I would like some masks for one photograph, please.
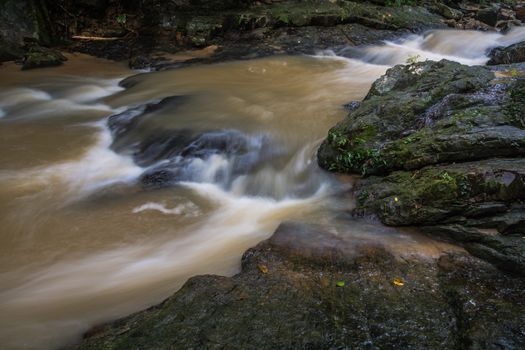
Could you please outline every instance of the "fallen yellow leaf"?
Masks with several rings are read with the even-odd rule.
[[[404,285],[404,281],[403,280],[399,278],[395,278],[393,281],[393,284],[397,286],[402,286]]]
[[[261,273],[266,274],[270,271],[269,270],[267,266],[262,264],[259,264],[258,267]]]

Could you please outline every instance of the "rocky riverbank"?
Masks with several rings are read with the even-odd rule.
[[[26,68],[61,64],[63,58],[37,46],[52,47],[63,50],[86,53],[115,60],[129,60],[131,68],[163,69],[176,67],[183,62],[214,62],[232,59],[248,59],[278,54],[311,54],[323,49],[337,50],[346,47],[367,44],[413,32],[419,32],[434,28],[451,28],[486,30],[507,30],[523,21],[523,5],[518,2],[504,3],[480,3],[429,1],[377,1],[369,2],[338,0],[310,0],[306,1],[286,0],[262,1],[206,1],[184,0],[169,2],[155,0],[139,1],[28,1],[3,0],[0,33],[0,60],[20,59]]]
[[[518,349],[525,347],[524,261],[525,245],[524,239],[525,195],[523,65],[517,64],[491,67],[470,67],[448,61],[427,61],[394,67],[374,83],[367,96],[361,103],[353,103],[349,116],[332,129],[318,152],[319,163],[328,170],[363,175],[354,189],[356,207],[349,217],[335,218],[332,224],[286,223],[281,225],[270,239],[247,251],[242,259],[242,271],[234,277],[200,276],[190,279],[181,290],[159,305],[91,331],[76,349],[224,348],[245,349],[314,349],[337,348],[375,349],[395,348],[420,349]],[[407,243],[398,250],[382,236],[374,236],[375,232],[386,229],[373,224],[375,217],[388,226],[414,226],[431,237],[454,245],[444,246],[437,241],[418,243],[416,250]],[[363,225],[368,225],[365,237],[350,234]],[[387,231],[392,236],[399,231]]]
[[[525,346],[524,318],[525,306],[522,296],[525,285],[525,280],[504,274],[490,265],[459,250],[452,250],[438,257],[396,254],[377,241],[360,241],[347,236],[332,226],[319,226],[311,224],[286,223],[281,225],[272,238],[247,251],[242,259],[242,272],[231,278],[215,276],[200,276],[190,279],[181,290],[159,305],[106,326],[93,330],[77,349],[225,349],[323,349],[342,348],[365,349],[518,349]],[[355,226],[359,224],[348,220],[345,225]],[[368,232],[374,232],[374,227],[367,227]]]

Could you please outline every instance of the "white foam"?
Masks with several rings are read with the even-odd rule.
[[[94,80],[90,82],[71,88],[59,95],[59,97],[79,103],[90,103],[108,96],[110,96],[118,92],[125,90],[123,87],[119,86],[119,80],[115,79],[110,80]]]
[[[7,108],[23,104],[31,103],[41,101],[48,101],[52,99],[51,95],[41,90],[36,89],[24,88],[17,88],[0,93],[0,107]]]
[[[144,170],[133,162],[131,157],[118,154],[111,150],[112,138],[105,121],[89,124],[99,130],[96,136],[96,142],[82,155],[77,159],[47,166],[12,172],[2,172],[2,179],[16,182],[18,186],[37,187],[45,189],[53,189],[53,193],[61,193],[65,190],[65,204],[72,200],[80,199],[102,188],[119,183],[133,183]]]
[[[194,204],[190,202],[185,204],[180,204],[173,208],[167,208],[165,204],[153,202],[149,202],[133,209],[132,213],[140,213],[146,211],[157,211],[167,215],[175,215],[194,216],[198,215],[198,208]]]
[[[205,273],[224,274],[230,275],[238,271],[238,263],[243,251],[264,239],[268,238],[282,220],[313,210],[315,201],[323,200],[321,195],[302,200],[287,199],[280,201],[255,197],[238,197],[212,184],[185,183],[186,187],[198,195],[210,199],[217,207],[198,223],[186,228],[174,228],[175,234],[96,254],[75,260],[63,261],[28,276],[25,282],[0,293],[0,313],[11,315],[8,325],[0,320],[0,325],[15,330],[43,327],[56,335],[56,324],[49,322],[43,324],[38,320],[60,311],[61,331],[68,335],[81,333],[93,325],[119,316],[123,316],[137,309],[146,307],[170,295],[188,277]],[[105,306],[83,313],[78,313],[94,300],[100,303],[105,300]],[[163,210],[162,206],[151,204],[147,207]],[[32,342],[42,344],[42,336]],[[64,311],[64,305],[68,305],[68,311]]]
[[[386,65],[404,64],[410,59],[421,61],[428,60],[438,61],[444,59],[458,62],[467,65],[484,65],[489,59],[487,55],[491,48],[510,45],[525,40],[525,27],[515,27],[505,35],[495,32],[491,32],[448,30],[434,30],[422,35],[412,35],[396,41],[385,41],[383,45],[372,45],[362,50],[363,55],[361,59],[370,63]],[[359,52],[359,49],[354,49]]]

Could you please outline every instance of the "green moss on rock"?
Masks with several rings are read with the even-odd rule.
[[[338,138],[327,138],[320,147],[318,154],[319,164],[325,169],[342,172],[368,174],[382,174],[401,169],[411,170],[434,164],[467,161],[492,157],[505,157],[525,154],[525,132],[522,125],[524,112],[523,81],[509,79],[499,84],[493,84],[494,74],[484,67],[469,67],[447,61],[434,62],[428,61],[405,66],[396,66],[375,82],[361,106],[329,132]],[[362,131],[369,129],[374,130],[374,134],[362,138]],[[348,161],[349,155],[360,155],[351,157],[352,161]],[[343,145],[340,140],[347,140]]]

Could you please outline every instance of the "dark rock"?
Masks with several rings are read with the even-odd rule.
[[[469,67],[447,61],[435,62],[428,61],[405,66],[396,66],[375,82],[367,96],[358,109],[332,129],[320,148],[318,154],[319,163],[323,168],[334,171],[370,174],[377,174],[399,169],[418,169],[427,165],[448,162],[468,161],[492,157],[516,156],[525,153],[525,133],[523,120],[525,82],[511,80],[497,84],[492,83],[494,74],[484,67]]]
[[[220,130],[204,132],[192,132],[188,130],[170,130],[162,132],[157,131],[138,146],[139,148],[134,154],[134,159],[139,165],[152,167],[141,177],[141,182],[148,187],[163,187],[173,185],[181,181],[222,183],[227,186],[239,175],[247,174],[257,166],[271,160],[275,161],[275,155],[269,146],[268,138],[260,135],[252,136],[233,130]],[[221,157],[223,166],[219,166],[212,174],[209,170],[213,167],[213,157]]]
[[[481,9],[477,12],[476,16],[477,20],[478,20],[492,27],[493,27],[497,24],[498,18],[499,8],[493,7],[489,7],[487,8]]]
[[[525,41],[503,48],[496,48],[492,50],[489,54],[490,59],[486,65],[510,64],[514,63],[525,62]]]
[[[421,63],[405,66],[396,66],[375,82],[361,105],[331,131],[319,150],[318,157],[320,165],[327,169],[343,172],[386,175],[382,177],[373,176],[362,180],[356,190],[357,204],[354,214],[365,216],[372,214],[388,225],[418,225],[433,226],[426,231],[445,236],[460,242],[472,253],[495,264],[500,268],[515,272],[524,271],[523,258],[525,242],[520,235],[525,211],[522,204],[525,199],[525,81],[516,76],[496,80],[488,69],[481,67],[467,67],[454,63],[443,61]]]
[[[113,145],[114,149],[118,149],[121,139],[129,134],[136,129],[140,122],[148,118],[154,113],[167,108],[173,109],[178,107],[187,101],[188,97],[186,96],[170,96],[160,100],[154,101],[130,108],[120,113],[109,116],[107,123],[109,128],[113,135],[114,143]],[[121,82],[121,86],[128,88],[139,83],[140,76],[135,76],[126,79],[125,81]],[[135,140],[130,142],[130,143],[135,142]]]
[[[515,15],[516,19],[520,20],[521,22],[525,23],[525,7],[521,6],[523,7],[518,7],[514,8]]]
[[[43,47],[36,45],[32,45],[26,53],[23,58],[23,64],[22,69],[25,70],[38,68],[53,67],[58,66],[63,64],[67,59],[62,53],[56,50]]]
[[[330,227],[288,223],[280,226],[272,237],[244,254],[241,273],[231,278],[215,276],[202,276],[191,278],[182,289],[159,305],[111,324],[94,329],[76,349],[162,349],[185,348],[272,349],[388,349],[401,347],[405,349],[497,348],[503,344],[510,349],[525,347],[525,331],[523,319],[525,308],[522,296],[525,280],[503,274],[482,261],[461,253],[447,253],[437,260],[412,258],[399,259],[376,243],[364,243],[329,233]],[[393,285],[394,278],[401,278],[404,286]]]
[[[31,38],[42,44],[47,45],[52,43],[52,27],[45,1],[17,0],[1,0],[0,5],[0,61],[14,60],[22,58],[26,51],[24,47],[24,38]]]
[[[372,177],[363,181],[358,191],[358,210],[364,210],[376,213],[383,222],[389,225],[437,224],[443,222],[461,221],[461,217],[476,217],[482,215],[496,214],[507,210],[511,203],[525,199],[525,159],[492,159],[484,161],[461,163],[449,165],[427,167],[413,172],[394,172],[385,177]]]
[[[359,107],[361,103],[360,101],[353,101],[349,103],[348,103],[343,106],[345,110],[349,111],[347,112],[352,112],[359,108]]]
[[[431,6],[431,9],[445,18],[451,20],[459,20],[463,17],[463,13],[460,10],[452,8],[440,2],[435,2],[433,6]]]
[[[186,101],[188,97],[180,96],[173,96],[129,109],[121,113],[110,116],[107,123],[114,140],[111,148],[117,152],[128,154],[132,156],[136,164],[147,169],[139,180],[144,186],[157,188],[176,185],[179,181],[209,182],[211,181],[228,185],[239,175],[248,173],[256,167],[271,162],[276,163],[281,155],[279,149],[274,147],[268,147],[270,140],[266,135],[250,135],[234,130],[209,130],[165,129],[159,127],[155,120],[159,113],[166,111],[173,113]],[[222,158],[221,165],[213,172],[209,172],[209,167],[213,167],[213,156]],[[125,84],[136,84],[140,77],[130,78]]]
[[[490,262],[501,269],[525,276],[525,244],[522,236],[506,236],[496,235],[473,228],[467,228],[461,225],[448,225],[444,226],[438,226],[422,227],[423,230],[435,236],[443,236],[457,241],[462,242],[467,251],[474,255]]]

